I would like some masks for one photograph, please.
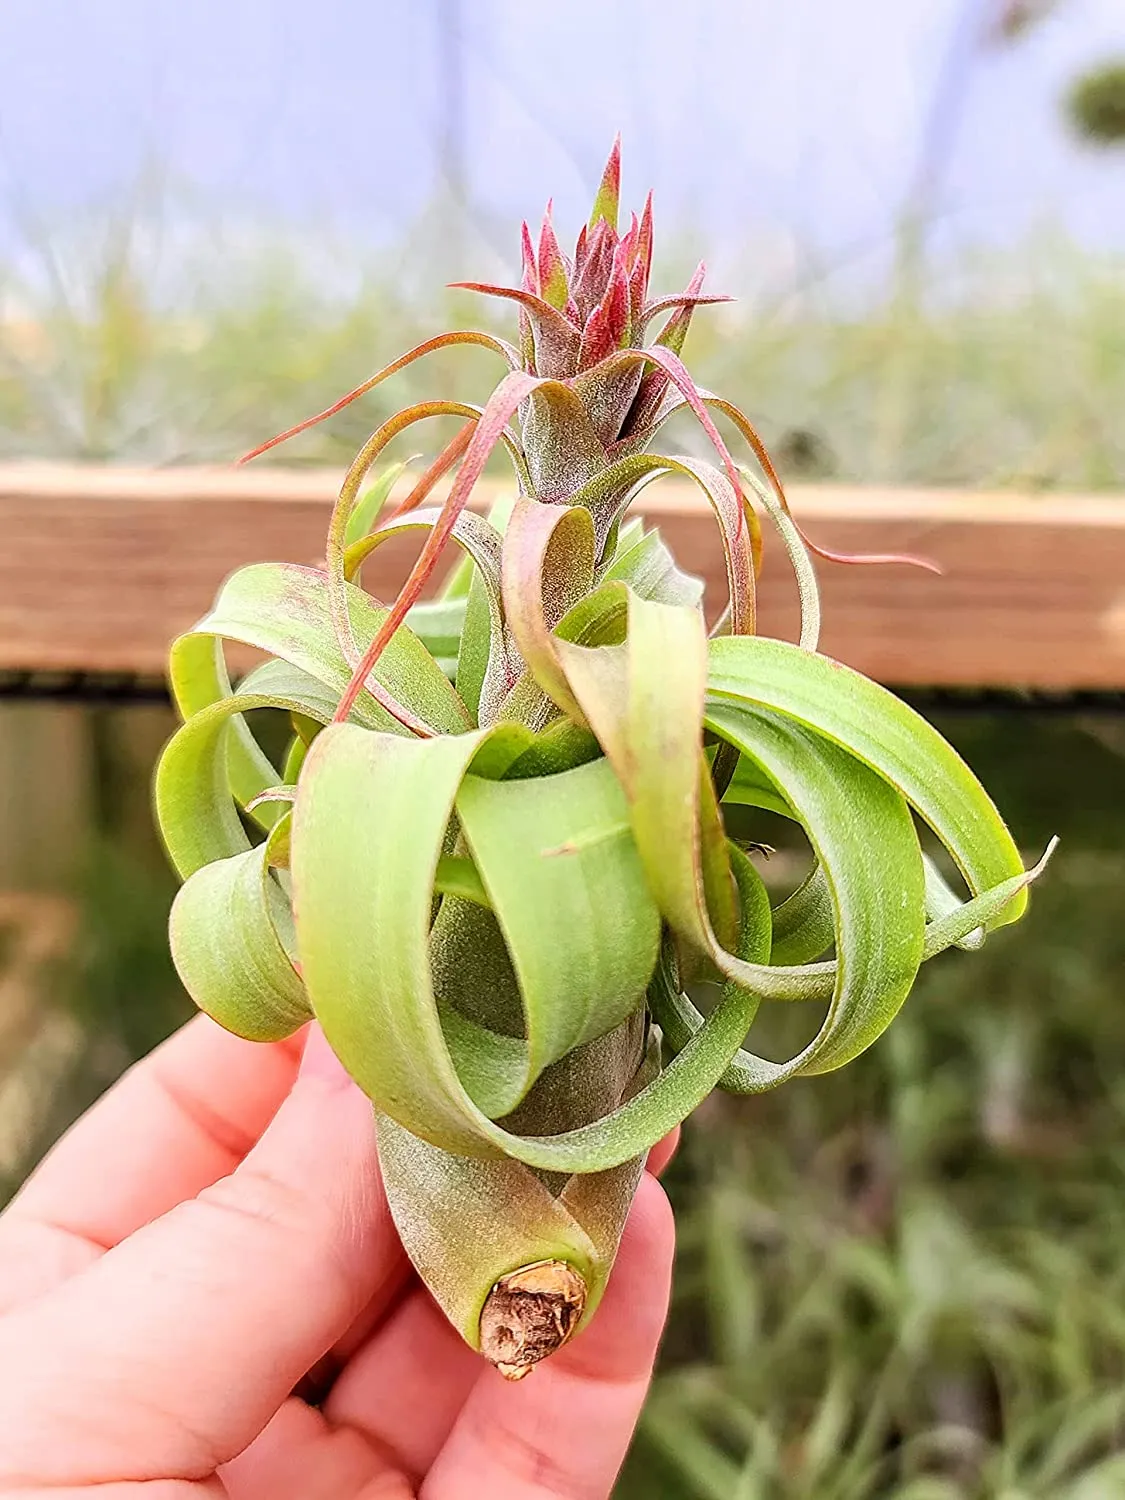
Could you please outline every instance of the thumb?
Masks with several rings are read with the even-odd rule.
[[[248,1446],[305,1373],[380,1291],[396,1287],[402,1260],[379,1177],[370,1104],[342,1071],[320,1035],[314,1031],[296,1086],[261,1139],[235,1172],[132,1236],[79,1276],[0,1323],[0,1369],[20,1372],[18,1386],[0,1396],[0,1481],[63,1485],[205,1476]]]

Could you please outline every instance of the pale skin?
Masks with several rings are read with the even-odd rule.
[[[518,1500],[607,1500],[648,1387],[667,1304],[674,1237],[668,1201],[653,1175],[643,1177],[606,1297],[590,1329],[518,1384],[508,1384],[460,1341],[413,1276],[394,1232],[380,1183],[369,1104],[341,1071],[319,1033],[268,1046],[239,1041],[200,1016],[124,1077],[63,1139],[0,1218],[0,1496],[12,1500]],[[673,1142],[654,1149],[649,1170],[663,1166]]]

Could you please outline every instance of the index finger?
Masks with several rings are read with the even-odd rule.
[[[201,1014],[134,1067],[65,1134],[0,1218],[0,1314],[79,1272],[132,1233],[231,1172],[253,1146],[292,1087],[300,1060],[303,1033],[275,1045],[237,1039]]]

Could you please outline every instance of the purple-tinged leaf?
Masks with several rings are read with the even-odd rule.
[[[630,274],[636,262],[636,247],[639,230],[639,224],[636,214],[632,213],[629,229],[621,236],[620,245],[623,252],[626,271]]]
[[[644,305],[646,289],[646,277],[643,265],[637,260],[629,272],[629,329],[628,340],[630,344],[640,343],[644,325]]]
[[[647,196],[640,222],[634,251],[636,264],[643,267],[644,279],[646,290],[650,278],[653,248],[653,212],[652,207],[653,197],[651,189]]]
[[[797,586],[800,605],[800,631],[798,643],[802,648],[812,651],[818,650],[820,626],[820,608],[819,591],[814,568],[803,539],[791,515],[783,509],[774,492],[747,468],[740,468],[746,489],[743,494],[753,493],[772,520],[786,549]],[[760,556],[755,556],[756,569],[760,568]],[[751,503],[747,497],[746,502],[749,511]]]
[[[523,419],[522,439],[527,456],[532,495],[543,502],[556,503],[566,500],[570,493],[603,468],[607,461],[606,451],[593,426],[581,395],[567,383],[546,380],[532,392]]]
[[[625,242],[620,242],[615,253],[610,280],[603,302],[607,309],[608,326],[615,338],[618,349],[629,345],[630,323],[630,285]]]
[[[462,403],[448,402],[425,402],[405,409],[389,419],[366,441],[347,472],[331,516],[326,545],[328,612],[339,649],[349,669],[354,670],[360,661],[362,652],[357,642],[349,608],[345,561],[348,526],[360,492],[370,469],[391,440],[409,427],[430,417],[456,416],[478,422],[483,409]],[[429,731],[381,685],[366,685],[387,713],[414,733],[423,736]],[[523,452],[513,435],[505,430],[501,435],[515,466],[521,490],[526,490],[530,483]]]
[[[712,305],[730,302],[736,299],[727,294],[709,294],[693,295],[685,291],[684,293],[665,296],[650,303],[643,310],[643,320],[645,324],[661,312],[673,309],[692,309],[701,305]],[[658,341],[667,346],[669,342],[665,327]]]
[[[479,582],[488,611],[488,644],[482,684],[482,697],[500,699],[523,670],[523,663],[514,650],[504,622],[500,580],[501,536],[487,519],[464,509],[455,520],[450,535],[475,566],[474,576]],[[345,574],[349,581],[358,583],[363,565],[372,552],[389,540],[413,529],[431,530],[442,521],[440,507],[428,507],[408,514],[393,517],[372,533],[348,548],[345,557]],[[407,626],[412,625],[412,616],[407,616]]]
[[[675,311],[654,342],[659,346],[669,348],[678,356],[682,351],[696,302],[702,299],[700,294],[706,271],[705,263],[700,262],[687,287],[679,299]]]
[[[594,528],[589,510],[520,499],[515,506],[506,529],[501,564],[501,584],[505,614],[515,645],[539,687],[578,725],[585,720],[570,690],[560,663],[552,631],[569,608],[594,586]]]
[[[783,484],[762,439],[747,416],[734,404],[701,388],[699,392],[705,405],[723,413],[737,429],[758,462],[781,509],[791,520],[801,541],[810,551],[828,561],[849,565],[899,565],[917,567],[941,576],[941,566],[931,559],[913,554],[881,553],[860,554],[842,553],[822,547],[808,538],[793,518]],[[627,426],[619,443],[610,445],[610,458],[617,459],[627,451],[635,451],[651,441],[670,417],[691,404],[682,396],[669,389],[643,420],[637,420],[637,413],[647,392],[644,383],[630,412]]]
[[[736,495],[741,496],[740,478],[738,471],[722,437],[711,418],[698,387],[676,352],[669,348],[652,347],[644,351],[644,356],[658,364],[687,402],[722,461],[723,467]],[[507,376],[506,381],[514,377]]]
[[[628,332],[629,322],[629,288],[623,253],[623,243],[619,243],[615,256],[609,284],[602,299],[590,314],[583,331],[579,352],[578,369],[582,371],[598,363],[620,347]]]
[[[582,341],[577,352],[577,367],[580,372],[599,364],[621,346],[617,309],[606,305],[610,298],[607,292],[605,302],[600,302],[586,320],[586,325],[582,332]]]
[[[708,411],[698,387],[678,356],[670,349],[652,346],[641,350],[625,350],[603,361],[601,369],[608,377],[618,369],[625,369],[648,362],[655,364],[680,393],[709,438],[721,460],[734,495],[739,498],[737,523],[729,544],[745,548],[748,556],[750,551],[750,530],[741,501],[742,494],[740,476],[732,458]]]
[[[394,511],[389,519],[395,519],[417,508],[430,494],[434,486],[463,455],[471,438],[476,422],[470,419],[440,452],[420,477],[406,498]]]
[[[660,370],[654,369],[644,373],[636,391],[632,404],[620,427],[619,442],[631,446],[643,446],[655,429],[669,386],[666,376]]]
[[[521,225],[521,289],[538,295],[539,287],[535,249],[531,238],[529,224],[524,220]]]
[[[565,379],[572,377],[576,371],[580,341],[580,330],[567,320],[563,313],[541,298],[524,290],[474,282],[460,282],[450,284],[455,287],[515,301],[526,311],[533,330],[535,364],[536,372],[544,378]]]
[[[535,296],[539,291],[535,252],[528,223],[525,219],[521,225],[521,289]],[[519,317],[520,352],[523,368],[530,373],[535,373],[535,351],[532,327],[527,312],[520,307]]]
[[[583,225],[579,232],[576,243],[573,265],[573,271],[576,278],[580,273],[585,261],[587,252],[588,232],[587,226]]]
[[[705,404],[723,412],[737,429],[761,467],[783,511],[793,519],[783,484],[764,443],[749,419],[737,406],[708,392],[700,392]],[[881,553],[856,554],[836,551],[822,547],[809,539],[794,520],[794,525],[802,541],[810,551],[828,561],[848,565],[899,565],[915,567],[938,575],[942,575],[942,568],[934,560],[913,554]]]
[[[640,364],[621,366],[612,360],[618,350],[609,350],[609,365],[605,359],[578,374],[573,383],[582,400],[600,442],[610,451],[617,441],[626,415],[630,409],[643,375],[643,368]]]
[[[640,433],[648,431],[655,420],[669,388],[669,379],[660,368],[646,371],[641,381],[631,408],[620,429],[621,440],[637,438]],[[705,265],[701,261],[684,292],[676,300],[676,309],[655,341],[656,346],[670,348],[676,356],[682,351],[695,305],[700,298],[700,291],[705,275]],[[642,316],[642,325],[652,314],[651,306]],[[635,337],[640,338],[642,332],[637,330]]]
[[[589,237],[586,253],[581,270],[577,270],[572,286],[572,293],[583,322],[588,318],[593,309],[604,295],[612,269],[617,240],[615,234],[604,220],[600,220]]]
[[[568,323],[560,309],[554,307],[538,294],[528,292],[520,288],[512,288],[495,284],[470,281],[448,283],[452,289],[463,289],[489,296],[493,296],[518,302],[533,318],[541,319],[550,327],[558,327],[577,337],[578,330]]]

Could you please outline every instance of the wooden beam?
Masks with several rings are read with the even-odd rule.
[[[793,486],[792,507],[810,536],[834,550],[921,552],[943,565],[941,579],[908,568],[819,565],[824,611],[823,649],[885,683],[916,686],[1008,687],[1060,691],[1125,689],[1125,498]],[[161,673],[169,640],[204,613],[222,577],[245,562],[274,558],[314,563],[319,559],[338,472],[274,468],[149,470],[17,464],[0,467],[0,670]],[[705,578],[712,609],[723,601],[722,555],[710,513],[695,492],[669,480],[645,489],[637,508],[658,524],[681,564]],[[796,620],[795,592],[782,547],[767,533],[759,621],[763,632],[792,637]],[[366,585],[383,598],[394,592],[417,545],[405,539],[375,553]]]

